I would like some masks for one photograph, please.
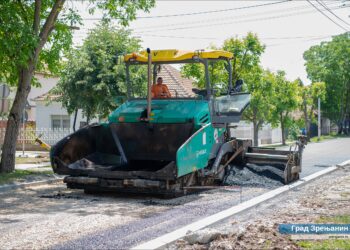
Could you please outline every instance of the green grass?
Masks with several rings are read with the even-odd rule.
[[[263,249],[265,250],[266,249],[271,249],[271,240],[266,239],[268,240],[265,241],[265,245]]]
[[[305,249],[320,250],[339,249],[339,250],[342,249],[347,250],[345,249],[350,249],[350,240],[336,239],[329,239],[331,240],[313,241],[301,241],[297,243],[301,248]]]
[[[332,133],[329,135],[322,135],[319,140],[317,136],[311,138],[310,141],[311,142],[316,143],[314,142],[319,142],[325,140],[340,138],[349,138],[350,136],[348,135],[344,135],[342,134],[340,135],[336,133]],[[287,141],[286,139],[286,145],[282,145],[281,143],[267,144],[261,145],[264,147],[278,148],[281,147],[289,146],[295,143],[296,140],[297,142],[297,139],[293,140],[288,139]]]
[[[317,136],[311,138],[310,141],[313,142],[317,142],[329,139],[341,138],[350,137],[346,135],[331,134],[329,135],[324,135],[320,136],[320,138],[319,140]]]
[[[339,195],[344,198],[350,197],[350,192],[343,192]]]
[[[31,175],[40,175],[53,174],[53,172],[51,171],[43,171],[27,170],[15,170],[14,172],[8,173],[0,173],[0,185],[2,185],[10,183],[14,181],[17,181],[25,179],[26,176]]]
[[[337,136],[331,135],[322,135],[322,137],[321,135],[319,139],[316,135],[316,137],[312,137],[310,140],[312,142],[317,142],[322,141],[328,139],[333,139],[337,138]]]
[[[326,239],[328,240],[308,241],[298,241],[297,244],[301,247],[305,249],[319,250],[338,249],[350,249],[350,239]],[[320,217],[317,221],[316,219],[316,223],[320,223],[327,224],[325,223],[344,224],[349,224],[350,222],[350,215],[336,215],[338,216],[326,217]]]
[[[350,215],[336,215],[338,216],[327,217],[323,216],[319,218],[316,222],[317,223],[326,223],[343,224],[350,224]]]

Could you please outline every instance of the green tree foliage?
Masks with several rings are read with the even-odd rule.
[[[227,75],[227,71],[224,67],[224,62],[211,62],[213,63],[209,63],[209,67],[210,79],[211,87],[219,90],[219,92],[227,92],[227,83],[228,79]],[[201,88],[202,89],[206,87],[205,84],[205,73],[203,64],[195,63],[191,64],[186,64],[181,68],[181,72],[183,76],[194,79],[197,87]]]
[[[140,50],[139,40],[130,36],[130,31],[123,29],[118,29],[104,22],[89,32],[89,34],[81,48],[74,50],[69,54],[67,63],[62,71],[60,80],[54,92],[60,96],[59,99],[68,112],[72,113],[78,109],[82,109],[85,116],[90,119],[96,116],[104,119],[118,104],[117,97],[126,97],[126,86],[125,65],[118,61],[117,55],[121,55]],[[146,68],[138,67],[140,68],[132,67],[131,72],[132,79],[134,84],[133,88],[136,92],[135,95],[141,95],[145,93]]]
[[[323,42],[319,45],[313,46],[308,50],[304,52],[304,58],[306,61],[306,68],[308,76],[313,82],[325,82],[326,92],[325,100],[322,104],[322,110],[324,114],[334,122],[341,125],[345,118],[350,112],[350,31],[341,35],[335,36],[328,42]]]
[[[259,65],[260,61],[260,56],[264,51],[265,47],[261,43],[256,35],[252,33],[248,33],[246,36],[241,39],[237,38],[230,38],[224,41],[223,45],[220,47],[210,46],[210,49],[220,49],[234,53],[233,54],[232,66],[233,78],[233,84],[239,79],[245,79],[245,76],[250,73],[253,69]],[[211,82],[213,86],[218,83],[222,83],[225,85],[221,86],[223,93],[227,88],[228,78],[226,69],[224,67],[224,62],[212,63],[214,64],[209,65],[210,77]],[[204,69],[203,65],[199,64],[185,64],[181,69],[182,74],[186,77],[190,77],[194,79],[198,87],[203,88],[205,87],[205,80]]]
[[[27,68],[29,63],[35,58],[35,70],[48,70],[52,73],[57,73],[60,52],[69,50],[72,40],[72,26],[80,23],[80,17],[70,14],[70,9],[64,7],[64,1],[1,1],[0,6],[0,42],[1,46],[0,55],[0,77],[12,86],[18,86],[20,75],[18,71],[22,68]],[[56,17],[60,11],[61,15],[60,18]],[[35,78],[30,79],[35,83]],[[56,19],[51,21],[52,18]]]
[[[304,125],[308,137],[309,139],[311,135],[310,131],[311,123],[315,121],[315,117],[314,113],[317,108],[318,102],[318,97],[323,102],[325,101],[326,95],[326,84],[323,82],[316,82],[309,85],[304,86],[301,81],[299,81],[300,95],[302,99],[300,103],[300,108],[303,113],[303,119]]]
[[[246,36],[241,39],[237,38],[232,38],[225,40],[222,49],[233,53],[232,67],[233,69],[233,82],[239,79],[244,78],[244,76],[250,73],[254,68],[260,64],[260,58],[265,49],[265,47],[260,41],[256,35],[250,32]]]
[[[185,64],[185,65],[181,67],[181,74],[185,77],[190,78],[194,80],[197,87],[201,88],[205,88],[205,84],[204,67],[202,64],[196,64],[192,63],[194,64]]]
[[[243,118],[248,121],[252,122],[253,126],[253,140],[254,146],[258,146],[258,137],[259,131],[264,123],[269,122],[272,116],[271,112],[273,109],[273,102],[272,98],[274,90],[274,85],[273,81],[270,81],[271,75],[272,73],[268,71],[263,69],[259,66],[254,66],[246,75],[244,79],[245,81],[246,89],[251,95],[251,101],[248,109],[243,112]]]
[[[227,75],[227,71],[224,66],[224,62],[219,61],[217,62],[210,62],[208,66],[209,66],[210,78],[211,87],[220,90],[217,92],[227,91],[227,82],[228,78]],[[201,88],[205,88],[205,74],[204,65],[200,63],[186,64],[181,67],[181,72],[183,76],[194,79],[197,87]],[[208,48],[211,50],[215,50],[222,49],[213,45]]]
[[[66,0],[26,0],[20,1],[10,0],[8,1],[0,1],[0,65],[1,69],[0,74],[0,79],[4,79],[7,83],[17,86],[17,91],[13,104],[9,113],[7,127],[3,145],[0,172],[8,172],[13,171],[15,162],[15,146],[19,128],[21,114],[32,85],[36,81],[33,77],[35,71],[44,69],[53,73],[59,71],[59,61],[61,53],[69,50],[72,42],[72,30],[81,20],[76,9],[72,8],[72,4],[65,4]],[[137,10],[147,11],[154,6],[154,0],[139,0],[127,1],[105,0],[89,0],[89,10],[91,13],[98,9],[102,11],[105,19],[115,18],[123,25],[127,25],[129,21],[135,19]]]
[[[297,110],[301,102],[301,99],[299,93],[299,83],[297,80],[292,82],[288,81],[285,76],[285,71],[277,71],[276,75],[271,73],[269,75],[269,81],[271,81],[274,86],[274,90],[271,97],[273,104],[273,110],[271,113],[271,124],[280,124],[281,128],[282,136],[282,144],[285,145],[286,139],[286,129],[292,126],[293,122],[290,115],[292,111]]]
[[[291,82],[286,79],[285,72],[281,71],[274,73],[268,70],[264,70],[260,64],[260,58],[265,48],[261,43],[256,35],[249,33],[241,39],[237,38],[232,38],[225,40],[223,46],[219,48],[233,53],[232,65],[233,79],[233,83],[239,79],[244,79],[244,90],[250,92],[251,96],[251,101],[249,106],[243,114],[243,118],[253,123],[253,137],[254,145],[258,146],[258,134],[264,123],[271,123],[276,126],[280,123],[283,134],[282,139],[283,145],[285,142],[285,130],[292,125],[292,121],[290,117],[291,112],[297,109],[301,100],[299,93],[298,81]],[[213,86],[218,85],[221,87],[221,93],[225,93],[227,89],[228,75],[223,63],[208,67],[211,74],[211,82]],[[189,64],[182,67],[182,74],[188,77],[192,77],[200,88],[205,88],[204,67],[200,64]]]
[[[233,85],[237,79],[244,79],[245,84],[244,88],[251,93],[251,102],[249,107],[244,113],[244,119],[245,119],[253,123],[254,131],[254,144],[257,145],[258,141],[258,133],[264,123],[269,121],[271,116],[270,111],[272,110],[271,105],[271,99],[273,88],[273,84],[267,80],[268,72],[264,71],[260,64],[260,57],[265,48],[261,43],[256,35],[252,33],[249,33],[241,39],[237,38],[230,38],[224,41],[224,44],[219,48],[233,53],[232,67],[233,77]],[[211,75],[211,81],[212,85],[219,85],[221,88],[221,93],[227,92],[228,75],[223,62],[220,62],[214,66],[210,65],[209,69],[210,73],[215,73]],[[181,71],[184,76],[193,78],[196,82],[199,88],[205,88],[204,67],[200,64],[188,64],[181,68]]]

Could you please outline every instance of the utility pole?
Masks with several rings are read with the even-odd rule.
[[[321,132],[321,102],[319,97],[318,99],[318,140],[320,140]]]

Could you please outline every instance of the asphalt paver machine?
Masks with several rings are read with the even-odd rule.
[[[162,194],[169,195],[181,195],[190,187],[208,186],[222,181],[229,166],[234,165],[243,167],[247,164],[266,165],[274,166],[282,183],[287,184],[298,179],[302,166],[302,154],[305,141],[301,137],[290,150],[285,151],[268,148],[253,147],[250,139],[235,138],[231,131],[231,125],[240,121],[242,113],[249,104],[251,94],[240,92],[239,84],[233,85],[231,61],[233,54],[225,51],[207,51],[149,50],[128,54],[123,57],[126,66],[127,94],[128,100],[111,113],[106,123],[91,125],[84,127],[64,138],[51,148],[50,156],[54,173],[65,175],[64,181],[69,188],[79,188],[87,191],[103,191]],[[151,95],[151,87],[157,75],[156,68],[163,64],[184,64],[187,63],[199,63],[204,65],[205,73],[206,89],[198,92],[195,98],[178,98],[154,99]],[[133,98],[132,93],[132,77],[129,72],[130,65],[148,65],[148,98]],[[209,65],[221,60],[226,66],[228,77],[228,87],[224,94],[214,93],[210,79]]]

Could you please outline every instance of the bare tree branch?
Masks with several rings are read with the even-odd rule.
[[[36,36],[39,32],[40,24],[40,18],[41,4],[41,0],[36,0],[35,3],[34,17],[33,28],[34,33]]]
[[[39,35],[40,39],[40,41],[35,53],[37,55],[39,55],[39,53],[47,41],[48,37],[50,34],[56,21],[59,14],[62,9],[65,2],[65,0],[56,0],[48,17]]]

